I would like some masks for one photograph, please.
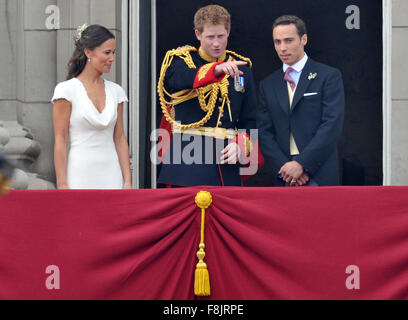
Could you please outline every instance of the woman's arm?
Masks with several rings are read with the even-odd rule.
[[[64,99],[59,99],[54,102],[53,114],[54,134],[55,141],[54,142],[54,163],[56,175],[58,189],[68,189],[67,178],[67,145],[69,129],[69,124],[71,112],[71,103]]]
[[[120,165],[124,181],[123,189],[131,189],[132,187],[131,177],[130,164],[129,149],[126,137],[124,133],[123,122],[123,103],[118,104],[118,115],[117,120],[114,131],[114,141],[119,160]]]

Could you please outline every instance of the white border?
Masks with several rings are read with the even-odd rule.
[[[392,144],[392,134],[391,130],[392,126],[391,122],[392,120],[392,77],[391,73],[392,65],[392,0],[383,0],[383,185],[391,185],[392,163],[391,158],[392,152],[391,148]]]
[[[128,62],[129,64],[128,56],[129,44],[128,37],[129,33],[128,26],[129,28],[128,9],[128,0],[122,0],[121,5],[121,38],[122,42],[121,53],[121,82],[122,86],[129,95],[128,80]],[[126,137],[129,138],[129,105],[126,103],[124,103],[124,111],[123,115],[124,125],[124,129]]]
[[[140,151],[139,134],[140,127],[139,122],[140,109],[139,102],[139,85],[140,77],[139,68],[140,64],[139,51],[139,34],[140,30],[139,25],[140,21],[139,16],[139,0],[130,0],[129,5],[128,16],[132,18],[129,21],[129,36],[128,38],[132,44],[129,48],[129,63],[127,72],[129,73],[129,106],[130,104],[129,113],[129,135],[131,159],[132,179],[132,188],[140,188],[139,171],[139,149]]]
[[[156,23],[156,4],[157,4],[156,0],[151,0],[151,126],[152,132],[155,132],[157,116],[156,111],[156,98],[157,100],[156,81],[157,72],[156,63],[156,38],[157,34]],[[155,164],[151,160],[151,188],[157,188],[157,168]]]

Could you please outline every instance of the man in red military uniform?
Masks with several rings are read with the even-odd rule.
[[[230,29],[230,15],[226,9],[217,5],[209,5],[198,10],[194,16],[195,34],[200,43],[199,49],[189,46],[168,51],[163,61],[158,87],[159,98],[164,115],[162,124],[168,124],[172,132],[172,138],[169,147],[166,151],[158,180],[158,183],[176,186],[215,185],[226,185],[235,186],[243,184],[240,174],[241,159],[250,153],[252,144],[248,134],[249,130],[256,127],[255,120],[256,96],[250,60],[231,51],[226,50]],[[248,133],[241,133],[244,129]]]

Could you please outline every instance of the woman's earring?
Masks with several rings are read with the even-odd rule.
[[[91,58],[88,58],[88,62],[92,61],[91,60]]]

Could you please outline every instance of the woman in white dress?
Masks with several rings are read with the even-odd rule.
[[[123,127],[123,103],[127,98],[123,88],[117,84],[102,78],[101,74],[110,72],[115,53],[115,36],[107,29],[101,25],[82,26],[79,30],[75,43],[75,50],[68,64],[69,69],[67,79],[56,86],[52,100],[54,104],[53,115],[55,141],[54,150],[54,159],[57,183],[57,189],[114,189],[131,188],[131,178],[129,160],[129,150]]]

